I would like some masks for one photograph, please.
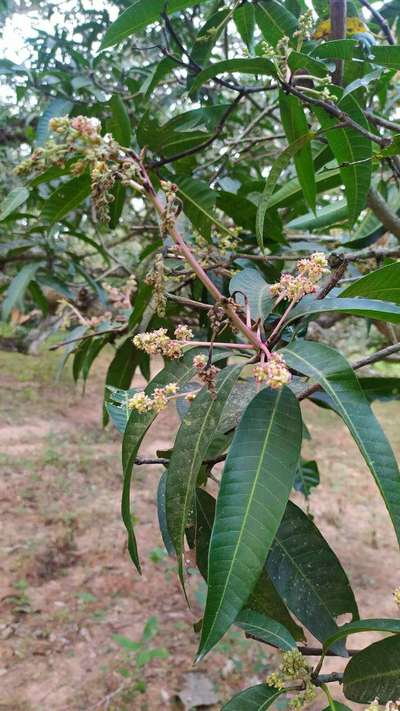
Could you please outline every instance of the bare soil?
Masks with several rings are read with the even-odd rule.
[[[110,428],[104,431],[100,426],[102,382],[107,360],[103,359],[83,398],[66,373],[58,383],[53,382],[55,355],[40,358],[4,353],[0,355],[2,414],[0,434],[1,570],[0,583],[1,711],[87,711],[94,709],[157,711],[182,708],[175,699],[191,669],[197,641],[192,624],[200,617],[205,588],[199,577],[193,573],[190,582],[191,611],[186,608],[175,574],[175,563],[165,555],[158,529],[155,497],[160,467],[137,467],[133,497],[139,546],[143,563],[143,577],[139,577],[128,560],[124,530],[120,518],[120,435]],[[364,618],[398,615],[391,592],[400,584],[399,558],[394,535],[374,483],[354,443],[336,416],[307,403],[304,407],[312,438],[306,455],[319,458],[322,483],[310,500],[310,510],[349,574]],[[240,632],[232,631],[198,668],[212,681],[218,703],[209,708],[218,709],[235,691],[263,679],[279,662],[279,657],[265,646],[244,639]],[[148,456],[171,445],[177,418],[172,410],[162,414],[146,439],[141,453]],[[375,409],[398,455],[400,451],[399,402]],[[154,634],[136,650],[125,650],[114,637],[120,634],[136,643],[141,641],[146,621]],[[352,638],[352,646],[363,647],[375,638],[370,634]],[[326,671],[343,669],[344,661],[327,660]],[[326,707],[322,694],[312,709],[320,711]],[[142,653],[151,650],[156,657],[147,662]],[[361,706],[346,702],[352,710]],[[340,690],[331,690],[339,700]],[[286,709],[284,701],[275,708]]]

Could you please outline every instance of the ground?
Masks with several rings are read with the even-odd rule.
[[[143,564],[143,575],[140,579],[128,560],[124,530],[120,518],[119,505],[121,485],[119,433],[100,427],[102,381],[107,363],[106,354],[89,383],[84,398],[67,371],[55,382],[56,353],[38,357],[1,353],[0,357],[2,416],[0,435],[0,492],[2,528],[0,598],[1,609],[0,638],[1,711],[87,711],[106,708],[116,711],[157,711],[181,708],[175,697],[189,681],[197,641],[192,624],[200,617],[205,585],[193,574],[190,585],[192,609],[187,610],[176,579],[174,561],[165,555],[156,522],[155,493],[160,472],[158,467],[138,468],[135,475],[134,496],[138,538]],[[307,454],[319,457],[322,483],[309,502],[311,511],[349,573],[363,617],[384,617],[398,614],[391,592],[400,584],[398,551],[388,518],[371,477],[349,435],[336,416],[307,403],[304,407],[312,437]],[[278,657],[265,646],[244,639],[240,632],[231,632],[198,668],[197,681],[211,680],[218,703],[208,708],[217,709],[237,690],[261,680],[278,664]],[[173,411],[160,417],[144,444],[141,454],[154,455],[155,449],[165,449],[171,441]],[[400,451],[399,402],[375,408],[398,455]],[[360,647],[373,640],[373,635],[352,637],[352,646]],[[327,706],[321,695],[312,710],[320,711]],[[328,660],[327,671],[344,667],[335,660]],[[360,705],[348,703],[349,708],[360,710]],[[284,702],[275,708],[286,709]]]

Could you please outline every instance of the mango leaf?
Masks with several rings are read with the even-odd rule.
[[[296,398],[287,387],[279,391],[263,390],[253,399],[243,415],[228,454],[223,473],[217,502],[216,515],[210,546],[208,581],[208,591],[198,658],[202,658],[219,640],[234,621],[249,597],[261,573],[265,559],[280,523],[294,479],[300,450],[302,435],[301,415]]]
[[[392,377],[362,377],[358,379],[363,391],[370,402],[375,400],[384,401],[396,400],[400,399],[400,378]]]
[[[259,320],[263,323],[271,312],[272,308],[272,299],[270,294],[269,285],[264,279],[258,269],[246,268],[239,272],[230,280],[229,287],[230,294],[233,295],[237,303],[242,304],[245,308],[246,302],[245,296],[247,298],[247,302],[250,309],[251,318],[255,321]]]
[[[343,685],[343,690],[347,699],[361,703],[369,703],[377,697],[382,704],[400,697],[400,634],[375,643],[358,653],[351,659],[344,672]]]
[[[294,219],[287,223],[288,230],[311,231],[333,226],[339,223],[342,223],[347,220],[348,214],[348,210],[347,203],[342,202],[331,204],[317,210],[315,214],[311,212]]]
[[[12,309],[21,303],[26,291],[36,272],[42,264],[41,262],[35,262],[24,265],[12,280],[8,287],[2,306],[2,316],[3,320],[7,320],[11,313]]]
[[[372,272],[354,282],[344,289],[340,294],[340,298],[357,297],[363,297],[388,301],[395,303],[400,305],[400,262],[395,262]]]
[[[0,221],[4,220],[11,214],[27,201],[30,193],[28,189],[24,187],[17,187],[12,190],[5,198],[0,205]]]
[[[376,482],[392,520],[397,537],[400,542],[400,473],[390,445],[363,392],[353,371],[344,357],[335,350],[323,344],[300,340],[284,349],[285,358],[289,366],[310,377],[321,385],[325,392],[329,394],[334,402],[337,410],[349,429]]]
[[[263,252],[264,249],[263,239],[264,229],[264,223],[267,211],[273,204],[272,195],[281,174],[288,166],[292,158],[314,137],[315,133],[309,132],[298,138],[284,150],[274,162],[268,177],[261,197],[258,205],[256,221],[256,233],[258,245]]]
[[[335,59],[350,60],[354,58],[361,59],[366,59],[356,40],[352,39],[344,39],[342,40],[334,40],[321,43],[316,46],[311,52],[311,56],[323,59]]]
[[[280,91],[279,94],[279,105],[282,124],[289,144],[293,144],[297,140],[306,135],[309,129],[305,113],[301,102],[295,97]],[[314,167],[310,141],[305,143],[294,155],[294,160],[298,178],[303,191],[305,201],[310,208],[315,211],[316,195],[316,191],[314,175]]]
[[[113,94],[109,102],[112,114],[112,117],[109,123],[110,132],[120,145],[128,147],[131,142],[131,126],[128,111],[121,97],[117,94]]]
[[[271,45],[275,46],[280,39],[284,36],[292,37],[297,28],[297,18],[280,3],[276,0],[259,0],[256,5],[255,9],[256,13],[256,21],[263,35],[264,39],[268,41]]]
[[[310,518],[295,504],[289,502],[266,563],[267,570],[275,586],[289,608],[317,639],[322,640],[337,631],[336,617],[345,613],[351,613],[354,619],[358,617],[357,605],[346,574],[335,554]],[[336,645],[335,652],[347,656],[343,645]]]
[[[154,412],[141,414],[133,409],[126,426],[122,446],[122,462],[124,479],[121,506],[122,518],[128,532],[128,548],[131,558],[140,573],[141,572],[132,520],[130,501],[130,494],[133,465],[143,438],[156,416]],[[181,360],[169,362],[152,380],[145,390],[146,394],[151,396],[156,388],[163,387],[171,382],[177,383],[179,389],[192,379],[196,371],[192,364],[193,357],[200,353],[205,353],[204,349],[191,349],[186,352]],[[215,354],[214,362],[227,356],[225,352]]]
[[[325,136],[339,166],[340,172],[345,188],[345,193],[348,206],[348,215],[350,226],[355,223],[361,211],[365,207],[367,195],[371,180],[371,171],[372,145],[370,140],[356,130],[347,127],[339,128],[334,128],[337,124],[337,119],[331,116],[322,108],[314,107],[313,111],[317,116],[322,128],[326,131]],[[338,107],[345,112],[360,125],[368,129],[368,122],[355,98],[351,95],[346,95],[338,103]]]
[[[196,4],[196,0],[169,0],[167,6],[164,0],[135,0],[111,25],[108,29],[102,41],[100,49],[104,49],[112,46],[120,42],[131,35],[136,33],[144,29],[149,25],[161,19],[162,12],[166,12],[170,14],[179,10],[183,10]]]
[[[166,511],[166,481],[167,473],[165,470],[160,478],[157,490],[157,507],[158,519],[160,531],[165,548],[170,556],[175,556],[175,551],[174,546],[168,530]]]
[[[295,480],[294,485],[295,490],[301,492],[307,500],[311,493],[312,489],[319,485],[320,479],[319,471],[317,462],[314,460],[305,460],[301,458]]]
[[[56,98],[48,103],[48,104],[41,115],[38,120],[36,134],[36,142],[38,146],[42,146],[48,138],[49,134],[49,121],[55,117],[60,117],[68,115],[73,106],[73,102],[63,98]]]
[[[270,197],[269,208],[288,207],[292,207],[294,202],[302,198],[302,189],[297,177],[288,181]],[[341,183],[341,176],[338,168],[324,170],[315,175],[315,181],[317,193],[325,192],[340,185]]]
[[[351,82],[345,87],[343,92],[343,96],[345,96],[356,91],[361,88],[367,88],[372,81],[378,80],[382,73],[382,69],[379,68]]]
[[[333,644],[338,640],[347,638],[348,635],[364,632],[373,631],[385,633],[392,633],[396,634],[400,633],[400,619],[363,619],[342,625],[335,634],[324,641],[323,648],[324,652],[330,649]]]
[[[204,69],[196,75],[190,90],[189,95],[193,95],[199,90],[202,85],[210,79],[227,72],[232,73],[237,73],[255,75],[261,75],[276,76],[276,70],[274,65],[270,60],[260,57],[258,58],[239,58],[219,61],[213,64]]]
[[[238,616],[235,623],[249,635],[256,637],[266,643],[276,647],[285,651],[296,648],[296,641],[283,625],[276,621],[260,613],[248,609],[242,611]]]
[[[248,688],[236,695],[226,704],[222,707],[221,711],[263,711],[269,707],[281,696],[283,692],[270,687],[265,684],[260,684]]]
[[[236,27],[243,41],[250,50],[253,43],[255,24],[255,15],[254,6],[250,4],[242,4],[234,10],[233,17]]]
[[[287,324],[291,323],[301,317],[314,315],[326,312],[336,311],[340,313],[346,313],[373,319],[386,321],[392,323],[400,323],[400,306],[389,302],[382,301],[363,298],[349,298],[333,297],[317,300],[313,297],[305,297],[290,313],[286,322]]]
[[[319,77],[325,77],[328,72],[328,67],[322,62],[308,55],[293,50],[289,55],[288,61],[288,65],[292,72],[300,70],[304,70],[313,75]]]
[[[197,479],[202,463],[206,456],[208,447],[218,427],[220,418],[225,404],[239,376],[242,365],[224,368],[218,376],[216,383],[216,397],[212,398],[207,386],[203,388],[192,403],[182,422],[177,434],[173,451],[168,467],[166,485],[166,503],[167,525],[178,558],[180,579],[184,586],[182,558],[183,554],[184,534],[188,521],[189,513],[193,506]]]
[[[304,640],[304,635],[302,629],[294,621],[269,577],[264,567],[260,576],[242,611],[248,610],[278,622],[295,640]],[[207,581],[209,549],[211,535],[215,517],[215,499],[206,491],[202,489],[196,489],[196,529],[195,538],[196,562],[202,576]]]
[[[62,220],[66,215],[80,205],[87,197],[90,193],[90,177],[87,175],[83,175],[70,180],[63,184],[53,192],[45,202],[42,212],[41,217],[51,225]]]
[[[340,702],[337,701],[331,697],[329,706],[322,710],[325,711],[351,711],[348,706],[345,705]]]
[[[133,347],[132,338],[129,337],[120,344],[116,350],[114,357],[110,363],[106,374],[103,413],[103,426],[107,425],[108,419],[106,405],[108,388],[111,387],[126,390],[130,385],[137,366],[137,350]]]
[[[208,63],[213,48],[225,27],[225,21],[230,13],[228,8],[223,8],[212,14],[201,28],[197,34],[196,39],[191,49],[190,54],[192,61],[199,66],[203,66]]]
[[[177,177],[175,181],[178,186],[178,195],[182,201],[184,212],[192,223],[203,236],[209,239],[211,234],[211,227],[214,223],[224,234],[231,234],[229,229],[222,223],[217,218],[214,213],[214,209],[216,198],[216,192],[210,189],[208,185],[205,181],[200,180],[189,177],[181,178]]]

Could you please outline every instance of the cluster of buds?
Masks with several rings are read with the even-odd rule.
[[[135,277],[129,277],[127,284],[127,288],[123,290],[117,288],[110,285],[105,284],[103,287],[107,293],[108,301],[116,308],[126,309],[130,308],[131,304],[131,295],[136,285]]]
[[[277,57],[277,52],[275,48],[269,43],[265,40],[263,40],[260,45],[262,56],[268,59],[273,60]]]
[[[389,701],[385,706],[385,711],[399,711],[400,707],[400,700],[396,700],[398,701]],[[364,710],[367,711],[380,711],[379,699],[377,698]]]
[[[171,227],[173,227],[181,209],[181,204],[177,197],[178,186],[172,182],[161,180],[160,185],[165,194],[166,202],[162,218],[161,227],[161,233],[167,233]]]
[[[270,359],[266,362],[256,364],[252,372],[257,383],[264,383],[274,389],[279,389],[290,382],[291,378],[291,374],[282,355],[276,352],[271,354]]]
[[[167,329],[161,328],[155,331],[138,334],[134,337],[133,342],[136,348],[143,350],[150,355],[159,354],[168,358],[179,359],[183,354],[183,349],[185,342],[193,338],[193,334],[190,328],[183,324],[181,324],[176,327],[174,334],[176,338],[172,339],[168,336]]]
[[[315,252],[308,259],[302,259],[297,262],[297,266],[299,273],[297,276],[286,273],[282,274],[280,281],[270,286],[271,295],[278,298],[279,300],[286,299],[294,303],[300,300],[304,295],[312,293],[316,291],[316,285],[323,275],[329,272],[327,259],[323,253],[319,252]]]
[[[127,405],[130,410],[135,410],[141,414],[151,412],[159,413],[167,407],[169,399],[177,394],[178,388],[177,383],[169,383],[164,387],[155,389],[151,397],[149,396],[143,391],[136,393],[128,400]]]
[[[294,32],[294,37],[298,38],[297,51],[300,51],[302,45],[304,40],[310,39],[314,29],[314,22],[311,8],[310,10],[309,8],[305,13],[300,16],[298,22],[298,28],[296,32]]]
[[[193,365],[195,368],[200,381],[207,386],[212,398],[216,398],[216,386],[215,382],[219,371],[216,367],[209,362],[206,356],[202,354],[203,355],[198,355],[193,358]]]
[[[304,657],[299,650],[295,649],[284,653],[281,664],[278,671],[269,675],[266,680],[267,685],[278,689],[283,690],[288,681],[301,681],[305,689],[289,701],[288,708],[292,711],[298,711],[306,705],[314,700],[316,695],[316,690],[311,680],[311,668],[306,662]]]
[[[16,170],[17,174],[41,173],[53,166],[64,168],[68,160],[76,159],[71,168],[71,173],[78,176],[88,170],[91,176],[92,198],[93,204],[98,218],[103,221],[108,220],[108,210],[110,202],[114,199],[111,191],[116,179],[139,190],[143,188],[133,179],[138,177],[138,168],[128,155],[127,150],[120,146],[113,138],[111,134],[101,135],[101,124],[98,119],[79,116],[71,118],[65,116],[51,119],[49,123],[49,127],[55,138],[47,141],[44,146],[36,149],[29,158],[21,163]]]
[[[174,332],[175,338],[179,341],[189,341],[194,338],[193,337],[193,333],[192,331],[187,325],[183,324],[179,324],[175,329]]]
[[[145,283],[153,287],[153,299],[157,314],[161,318],[165,316],[167,300],[165,293],[165,276],[164,261],[161,254],[157,254],[155,258],[153,266],[145,278]]]

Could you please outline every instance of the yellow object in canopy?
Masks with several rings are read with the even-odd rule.
[[[350,37],[355,34],[362,33],[368,33],[369,30],[365,23],[356,17],[348,17],[346,24],[346,35]],[[329,19],[320,22],[317,26],[313,35],[313,39],[319,40],[322,39],[330,39],[331,23]]]

